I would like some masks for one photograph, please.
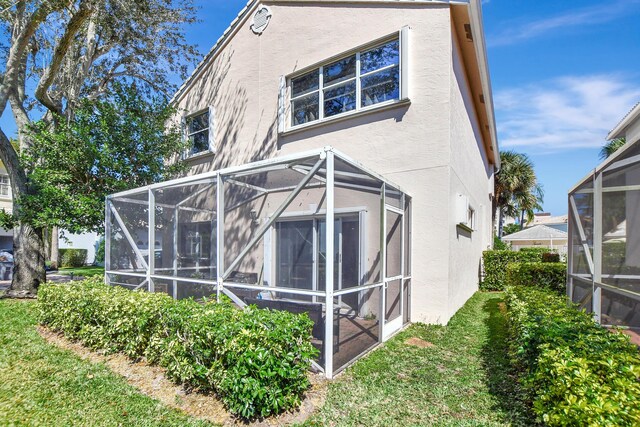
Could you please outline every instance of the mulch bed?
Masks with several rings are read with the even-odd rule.
[[[273,417],[248,423],[236,418],[225,409],[221,401],[217,399],[215,395],[184,391],[183,387],[172,382],[165,376],[165,370],[160,367],[150,365],[143,360],[134,362],[121,353],[107,354],[97,351],[93,351],[78,343],[70,341],[61,335],[41,326],[37,326],[38,332],[45,340],[56,347],[71,351],[83,359],[96,363],[103,363],[113,372],[125,378],[128,383],[144,394],[163,403],[168,406],[179,410],[191,416],[226,426],[238,425],[255,426],[280,426],[303,422],[319,407],[324,403],[327,389],[327,382],[321,374],[309,374],[312,385],[298,410]]]

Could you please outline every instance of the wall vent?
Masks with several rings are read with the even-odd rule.
[[[267,27],[271,19],[272,15],[271,10],[266,6],[260,6],[256,12],[253,17],[253,21],[250,27],[252,31],[256,34],[262,34]]]

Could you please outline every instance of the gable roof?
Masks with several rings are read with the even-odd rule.
[[[375,4],[387,3],[396,5],[400,3],[425,4],[448,4],[454,6],[465,6],[468,12],[474,47],[482,89],[482,97],[488,122],[486,126],[490,136],[488,151],[489,156],[493,158],[496,174],[500,169],[500,161],[492,93],[482,19],[481,0],[324,0],[324,2],[333,4],[346,3],[352,4],[357,3],[364,4],[368,3]],[[172,98],[170,104],[179,102],[188,89],[213,61],[217,55],[223,48],[256,8],[259,4],[282,3],[318,3],[318,0],[249,0],[208,52],[190,75],[178,89]]]
[[[607,140],[611,140],[617,138],[623,137],[626,129],[632,122],[640,117],[640,102],[638,102],[620,121],[609,133],[607,136]]]
[[[562,239],[568,239],[568,233],[545,225],[537,225],[502,237],[502,240],[508,241],[529,240],[539,240]]]

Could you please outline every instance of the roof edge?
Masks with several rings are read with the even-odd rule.
[[[492,90],[490,78],[489,69],[482,17],[481,0],[470,0],[468,6],[473,39],[479,41],[474,44],[479,67],[481,82],[485,103],[486,112],[489,123],[489,129],[492,141],[490,142],[494,152],[494,157],[495,173],[499,171],[501,166],[496,124]]]
[[[640,102],[638,102],[620,121],[609,133],[607,136],[607,140],[611,140],[622,137],[624,132],[631,122],[640,117]]]

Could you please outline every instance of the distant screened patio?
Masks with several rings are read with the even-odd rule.
[[[592,313],[599,322],[606,326],[621,326],[640,331],[640,141],[624,147],[604,162],[569,192],[569,224],[568,291],[570,299]]]
[[[408,323],[411,286],[410,231],[411,199],[402,189],[330,147],[272,159],[160,183],[112,195],[106,199],[106,232],[105,263],[107,283],[132,289],[166,293],[176,298],[219,298],[224,294],[240,307],[251,304],[266,308],[308,313],[315,325],[312,333],[314,345],[321,351],[315,366],[329,378]]]

